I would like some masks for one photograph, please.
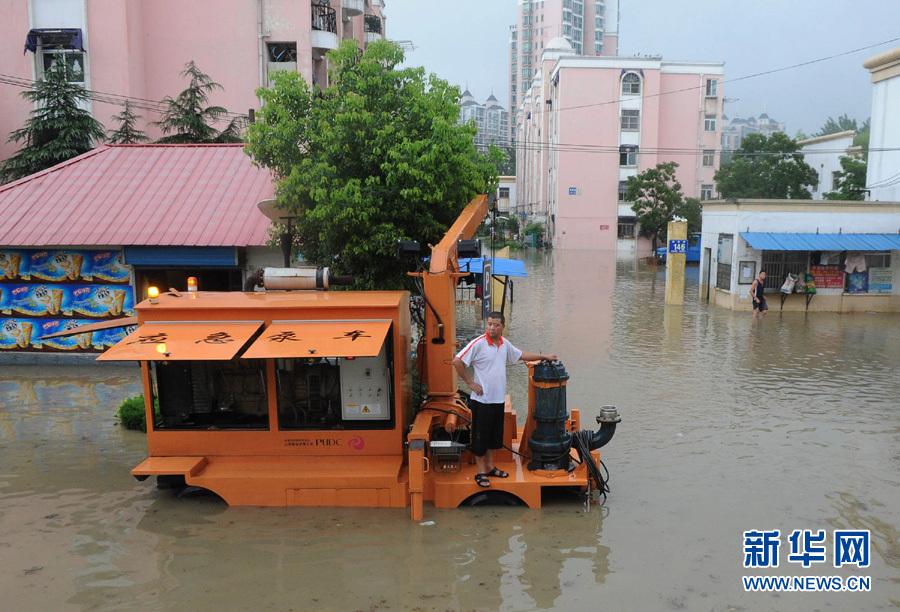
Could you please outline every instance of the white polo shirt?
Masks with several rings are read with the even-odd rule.
[[[471,393],[471,399],[483,403],[504,403],[506,393],[506,366],[514,364],[520,359],[522,352],[506,339],[501,336],[497,341],[492,341],[486,333],[469,342],[456,356],[467,366],[473,367],[474,373],[474,381],[483,387],[483,394]]]

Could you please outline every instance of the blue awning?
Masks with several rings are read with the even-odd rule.
[[[238,267],[238,256],[236,247],[206,247],[128,246],[124,248],[125,263],[129,265],[152,267]]]
[[[522,277],[528,277],[524,261],[504,258],[463,258],[459,260],[460,271],[479,274],[483,273],[483,262],[487,259],[487,261],[492,262],[491,271],[492,275],[499,276]]]
[[[881,251],[900,250],[900,234],[846,234],[774,233],[744,232],[739,234],[753,249],[762,250],[785,251]]]
[[[32,29],[27,34],[23,53],[29,51],[35,53],[39,44],[46,49],[68,49],[85,51],[83,44],[83,34],[81,28],[62,28],[60,29]]]

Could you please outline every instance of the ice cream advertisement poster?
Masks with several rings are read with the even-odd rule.
[[[0,316],[49,317],[83,317],[97,319],[134,315],[134,299],[133,290],[130,286],[112,285],[38,284],[17,284],[5,283],[0,285]]]
[[[75,281],[97,283],[128,284],[131,278],[131,267],[125,264],[122,251],[116,250],[50,250],[0,249],[0,281],[17,281],[63,283]]]
[[[89,320],[70,319],[66,320],[19,318],[1,318],[0,323],[0,350],[25,351],[33,351],[38,350],[83,352],[102,351],[117,343],[134,330],[134,326],[124,327],[78,334],[43,340],[44,337],[58,332],[76,328],[94,322]]]

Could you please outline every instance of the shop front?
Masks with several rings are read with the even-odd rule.
[[[770,294],[769,304],[771,310],[849,312],[900,312],[900,203],[842,202],[742,201],[733,202],[712,202],[705,207],[703,217],[703,254],[701,286],[701,300],[736,310],[750,310],[749,288],[761,270],[766,272],[766,293]]]

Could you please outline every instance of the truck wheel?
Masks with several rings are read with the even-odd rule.
[[[510,493],[503,491],[484,491],[472,495],[461,503],[459,507],[490,506],[505,506],[509,507],[522,506],[526,504],[518,497]]]

